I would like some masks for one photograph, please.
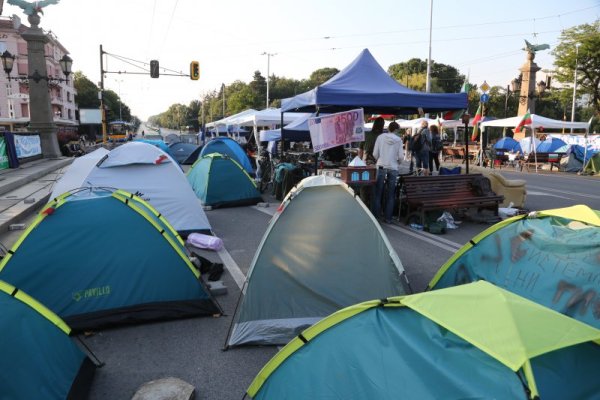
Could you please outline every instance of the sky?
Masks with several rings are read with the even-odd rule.
[[[81,71],[94,83],[100,82],[100,44],[109,55],[105,56],[105,71],[145,72],[151,59],[159,60],[162,73],[189,73],[190,61],[200,61],[201,76],[197,82],[186,77],[164,76],[154,80],[147,74],[106,74],[104,87],[115,91],[141,120],[168,110],[169,105],[177,103],[186,104],[237,80],[249,82],[257,69],[266,77],[268,65],[270,73],[281,77],[305,79],[316,69],[327,67],[344,68],[366,47],[384,68],[414,58],[427,59],[429,49],[430,1],[422,0],[305,0],[301,2],[261,0],[61,0],[58,4],[45,7],[40,25],[44,30],[52,32],[69,52],[74,61],[72,70]],[[524,39],[534,44],[548,43],[554,49],[562,30],[585,23],[591,23],[600,18],[600,0],[499,0],[491,1],[459,0],[449,1],[433,0],[431,57],[434,61],[454,66],[473,83],[505,86],[519,74],[518,68],[525,62]],[[551,49],[537,53],[536,62],[543,70],[553,68]],[[28,25],[21,9],[5,3],[2,16],[17,15]]]

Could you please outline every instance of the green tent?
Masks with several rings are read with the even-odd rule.
[[[597,372],[600,367],[600,330],[570,318],[484,281],[407,296],[370,301],[340,310],[304,331],[290,342],[265,365],[248,388],[247,393],[253,399],[470,399],[478,398],[501,399],[584,399],[598,398],[600,387]]]
[[[237,161],[230,156],[217,153],[211,153],[200,158],[195,162],[187,175],[187,179],[197,196],[201,201],[203,205],[215,207],[219,207],[253,205],[263,201],[254,181]]]
[[[71,330],[58,316],[24,292],[0,280],[0,372],[0,399],[54,399],[58,400],[86,398],[96,367],[92,362],[69,337]]]
[[[600,329],[600,298],[597,293],[599,272],[600,226],[600,213],[586,206],[580,205],[566,208],[542,211],[518,216],[502,221],[476,236],[451,257],[440,269],[429,284],[428,289],[443,288],[480,280],[485,280],[538,303]]]
[[[590,157],[584,169],[584,173],[596,175],[600,173],[600,152],[599,152]]]
[[[408,291],[408,282],[401,262],[378,223],[366,207],[348,186],[338,179],[324,176],[315,176],[303,179],[288,195],[272,219],[256,252],[249,271],[241,303],[228,342],[229,346],[248,344],[285,344],[302,330],[335,311],[361,301],[404,294]]]
[[[112,191],[86,188],[59,196],[45,207],[0,263],[0,278],[26,291],[60,316],[75,330],[95,329],[110,325],[221,313],[220,309],[199,277],[199,273],[191,263],[181,239],[165,219],[144,200],[122,190]]]

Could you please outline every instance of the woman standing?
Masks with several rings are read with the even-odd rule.
[[[433,164],[435,163],[436,167],[436,171],[439,172],[440,168],[440,163],[439,159],[440,153],[443,147],[443,145],[439,131],[438,126],[433,125],[429,128],[431,135],[431,148],[429,154],[429,168],[431,173],[433,173]]]

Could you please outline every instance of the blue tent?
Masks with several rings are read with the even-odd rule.
[[[200,157],[213,153],[219,153],[225,155],[227,155],[237,161],[249,174],[253,174],[254,172],[249,159],[244,150],[239,144],[239,143],[232,139],[227,137],[218,137],[208,142],[203,148],[200,154]]]
[[[198,158],[202,148],[201,146],[188,143],[180,142],[175,142],[170,144],[168,152],[179,164],[184,165],[192,165]]]
[[[520,215],[501,222],[489,228],[472,239],[443,265],[429,284],[428,289],[439,289],[480,280],[485,280],[563,314],[600,329],[600,320],[593,304],[597,301],[596,287],[593,281],[598,275],[598,250],[600,246],[600,213],[583,205],[560,209],[540,211],[527,215]]]
[[[555,152],[561,147],[565,146],[566,144],[564,141],[558,138],[551,138],[549,139],[544,141],[539,144],[536,149],[536,152],[542,153],[546,153]]]
[[[166,220],[144,200],[121,190],[110,192],[91,189],[82,189],[60,196],[47,205],[0,263],[0,279],[25,290],[61,317],[75,330],[94,329],[110,325],[220,313],[220,309],[203,284],[195,267],[191,264],[181,239]]]
[[[282,112],[293,111],[316,111],[317,107],[322,112],[334,112],[338,110],[345,110],[355,107],[363,107],[366,113],[405,114],[414,114],[420,107],[425,112],[440,112],[455,109],[467,109],[467,94],[424,93],[410,89],[398,83],[380,66],[368,50],[364,49],[352,63],[326,82],[309,91],[287,99],[282,99]]]
[[[77,346],[70,337],[71,330],[58,316],[24,292],[0,280],[0,355],[0,371],[0,398],[5,399],[86,399],[96,367],[91,361]]]
[[[522,152],[519,142],[514,139],[510,137],[503,137],[495,143],[493,147],[496,149],[500,150],[504,150],[516,152]]]
[[[485,282],[476,282],[468,285],[413,295],[366,302],[343,309],[323,319],[294,338],[269,361],[257,375],[246,393],[253,399],[477,399],[597,399],[600,392],[600,382],[596,377],[600,362],[600,346],[592,342],[600,336],[599,331]]]
[[[203,205],[208,205],[214,207],[218,207],[250,205],[263,201],[254,181],[241,166],[232,158],[226,155],[222,155],[217,153],[213,153],[202,157],[196,161],[189,172],[187,177],[190,184]]]
[[[589,148],[587,149],[587,153],[584,147],[579,145],[574,145],[571,147],[571,151],[575,156],[578,160],[585,164],[596,154],[598,153],[598,150],[596,150]],[[585,161],[584,159],[585,156]]]

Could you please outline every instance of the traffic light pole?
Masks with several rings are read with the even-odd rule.
[[[102,124],[102,140],[103,144],[107,144],[107,129],[106,112],[104,102],[104,74],[105,72],[103,68],[103,57],[104,53],[102,45],[100,45],[100,70],[101,74],[100,85],[100,92],[99,96],[100,102],[100,108]]]

